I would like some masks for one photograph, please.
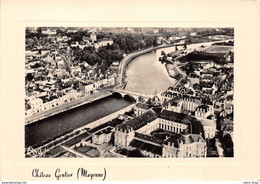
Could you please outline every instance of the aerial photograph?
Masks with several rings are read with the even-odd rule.
[[[43,27],[26,27],[24,31],[25,35],[25,93],[24,158],[31,158],[176,158],[205,158],[234,157],[233,127],[234,123],[234,27],[103,27]]]

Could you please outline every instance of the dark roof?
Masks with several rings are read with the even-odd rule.
[[[51,96],[49,97],[50,101],[56,99],[58,99],[58,97],[53,95],[54,96]]]
[[[125,123],[118,126],[117,128],[125,130],[129,131],[132,127],[134,129],[132,130],[137,130],[142,127],[146,125],[148,123],[156,119],[157,117],[157,115],[152,111],[150,110],[146,112],[141,115],[130,120]]]
[[[172,99],[168,101],[171,106],[177,106],[178,104],[178,103],[175,98],[173,99]]]
[[[212,82],[208,83],[204,82],[200,85],[202,85],[202,87],[207,88],[212,88],[214,83],[210,83]]]
[[[134,139],[133,139],[130,144],[131,147],[140,148],[144,143],[144,142]]]
[[[228,126],[227,124],[223,131],[226,131],[231,132],[229,131],[233,132],[233,125],[228,124]]]
[[[206,104],[207,105],[213,105],[213,102],[208,100],[202,99],[202,103]]]
[[[140,138],[140,139],[148,141],[152,143],[161,144],[163,143],[161,140],[149,135],[143,134],[136,132],[135,133],[135,137]]]
[[[172,111],[164,110],[159,114],[159,118],[160,118],[176,122],[184,124],[189,124],[193,122],[194,121],[196,121],[196,118],[193,117],[186,114],[176,112]]]
[[[198,134],[188,134],[186,135],[176,134],[172,136],[165,140],[164,143],[165,145],[168,145],[169,141],[171,144],[174,143],[174,147],[179,148],[182,141],[183,144],[192,144],[194,142],[199,142],[199,139],[202,139],[204,142],[204,139]]]
[[[137,102],[136,107],[147,110],[150,108],[148,104],[141,103],[138,103]]]
[[[210,108],[206,105],[204,104],[199,106],[195,109],[197,110],[198,109],[203,109],[207,112],[209,109]]]
[[[192,96],[184,95],[183,94],[183,99],[186,98],[194,100],[196,100],[200,101],[200,98]]]
[[[162,110],[162,108],[160,107],[153,107],[152,110],[154,112],[158,115]]]
[[[139,140],[133,139],[130,144],[130,146],[141,150],[145,150],[145,151],[153,153],[153,154],[162,155],[162,147],[156,146],[152,144],[147,143]]]

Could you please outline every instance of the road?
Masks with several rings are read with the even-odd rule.
[[[224,151],[223,146],[219,139],[219,132],[220,131],[216,130],[216,139],[215,146],[216,146],[219,157],[225,157],[225,155]]]
[[[111,94],[108,89],[104,89],[106,90],[98,91],[100,92],[96,93],[79,98],[74,101],[67,103],[57,107],[55,107],[49,110],[42,112],[39,113],[25,119],[25,123],[26,125],[34,122],[48,117],[54,115],[68,110],[74,108],[91,102],[107,96],[111,95]]]

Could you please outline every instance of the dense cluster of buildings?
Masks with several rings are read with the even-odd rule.
[[[85,95],[93,93],[107,86],[112,86],[116,84],[117,72],[109,69],[104,73],[102,72],[94,66],[90,66],[86,61],[82,62],[74,62],[75,58],[72,47],[79,46],[79,48],[90,47],[94,47],[97,49],[108,44],[113,44],[113,40],[107,38],[102,40],[97,40],[96,34],[93,30],[89,37],[83,36],[80,43],[68,42],[71,38],[68,36],[62,36],[58,34],[55,28],[41,28],[41,32],[43,36],[38,37],[36,36],[26,38],[25,65],[26,72],[25,73],[25,81],[26,85],[25,89],[26,93],[25,104],[25,113],[26,117],[42,112],[75,100]],[[78,29],[68,29],[67,32],[75,33]]]
[[[178,79],[180,83],[155,96],[153,99],[147,99],[140,101],[137,99],[132,116],[125,115],[121,122],[113,126],[108,126],[98,129],[91,134],[92,140],[91,144],[97,145],[108,144],[112,141],[116,150],[125,149],[129,151],[138,150],[145,156],[149,157],[178,158],[207,157],[209,141],[215,139],[218,131],[222,137],[230,136],[233,139],[233,116],[234,106],[233,102],[234,84],[234,54],[232,49],[221,56],[225,60],[225,64],[219,64],[210,60],[191,61],[188,69],[185,64],[173,59],[171,61],[176,62],[179,69],[187,75]],[[62,36],[53,28],[42,28],[41,33],[45,36],[26,38],[26,48],[25,65],[26,71],[25,82],[26,86],[25,111],[26,118],[38,113],[50,110],[99,91],[105,87],[116,85],[118,75],[115,70],[109,69],[104,73],[94,66],[90,66],[86,61],[82,62],[75,62],[74,47],[82,49],[86,47],[93,47],[98,50],[101,47],[113,44],[113,40],[108,38],[98,40],[95,30],[88,36],[83,36],[81,41],[75,41],[69,42],[71,38],[68,36]],[[168,38],[158,37],[158,43],[166,42],[167,43],[186,44],[187,37],[197,37],[197,32],[192,32],[188,35],[173,35]],[[226,38],[225,36],[214,35],[207,38],[218,40]],[[78,29],[67,29],[67,33],[76,33]],[[120,62],[114,61],[112,66],[118,67]],[[187,70],[193,68],[188,74]],[[175,68],[175,74],[179,71]],[[202,52],[211,52],[209,51],[199,51]],[[174,57],[169,56],[170,59]]]
[[[131,150],[135,149],[139,149],[143,155],[150,157],[167,157],[165,158],[174,157],[206,157],[207,153],[207,148],[205,138],[202,137],[204,133],[202,129],[197,128],[200,121],[193,116],[168,110],[160,108],[151,108],[139,116],[135,117],[116,127],[115,132],[115,146],[118,148],[125,148]]]
[[[139,149],[143,155],[151,157],[207,157],[207,147],[208,141],[214,139],[218,131],[223,137],[229,134],[232,139],[233,133],[233,111],[234,107],[233,100],[234,85],[233,80],[233,51],[230,51],[222,57],[226,58],[227,64],[217,64],[212,61],[198,61],[192,63],[194,71],[185,77],[177,86],[168,88],[165,92],[161,93],[158,97],[160,101],[159,108],[155,108],[146,103],[137,103],[134,111],[137,116],[116,127],[115,134],[115,144],[118,148],[133,149]]]

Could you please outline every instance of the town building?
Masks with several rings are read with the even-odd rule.
[[[201,123],[203,126],[204,131],[205,139],[213,139],[215,137],[216,133],[216,120],[214,119],[210,119],[198,118],[198,119]]]
[[[104,144],[108,144],[111,139],[113,131],[111,130],[114,128],[110,127],[106,127],[105,129],[100,130],[92,135],[92,142],[95,144],[100,145],[106,143]]]
[[[146,112],[150,109],[150,106],[148,104],[142,103],[137,103],[134,108],[134,113],[136,116],[140,116],[142,114]]]
[[[90,35],[90,40],[93,42],[97,41],[97,36],[95,32],[93,30]]]
[[[206,142],[200,134],[191,134],[187,137],[186,133],[191,131],[191,127],[197,120],[196,118],[188,115],[167,110],[163,110],[156,112],[152,109],[151,109],[146,112],[142,113],[141,115],[129,120],[122,124],[118,125],[115,129],[115,146],[118,148],[135,149],[139,149],[144,156],[155,157],[206,157]],[[166,138],[164,141],[152,136],[151,133],[159,129],[168,132],[171,138]],[[170,144],[171,148],[170,150],[169,146],[168,142],[174,142],[177,147],[176,149],[172,143]],[[177,144],[176,141],[183,141]],[[176,139],[176,135],[181,136]]]
[[[162,155],[165,158],[176,158],[174,157],[181,158],[187,158],[198,157],[198,158],[202,157],[206,157],[207,153],[207,149],[206,142],[202,137],[201,135],[197,134],[177,134],[175,135],[170,137],[164,141]]]
[[[56,29],[54,28],[42,28],[41,30],[42,34],[55,35],[57,34]]]

